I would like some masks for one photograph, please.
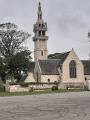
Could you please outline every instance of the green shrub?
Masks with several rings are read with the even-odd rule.
[[[54,85],[52,88],[52,90],[58,90],[58,86]]]
[[[29,83],[22,83],[24,82],[20,83],[20,86],[23,87],[28,87],[29,85]]]
[[[54,83],[57,87],[59,83],[59,82],[55,81]]]
[[[84,90],[88,91],[86,90],[88,90],[88,86],[84,86]]]
[[[53,84],[58,85],[58,82],[48,82],[50,83],[46,82],[45,83],[41,82],[31,82],[27,83],[21,82],[17,82],[19,83],[10,83],[10,85],[25,85],[23,84],[27,85],[26,84],[30,85],[34,85],[43,84],[41,85],[46,84]]]
[[[0,92],[5,92],[5,86],[1,86],[0,84]]]
[[[33,86],[32,86],[29,91],[29,92],[33,92],[34,91]]]

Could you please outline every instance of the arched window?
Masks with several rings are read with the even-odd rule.
[[[42,31],[42,35],[45,36],[45,31]]]
[[[71,78],[76,78],[76,62],[73,60],[72,60],[69,65],[70,77]]]
[[[41,27],[41,24],[39,24],[39,27]]]
[[[39,35],[41,35],[41,31],[39,31]]]
[[[40,19],[42,19],[42,15],[40,15]]]
[[[43,23],[42,26],[43,27],[44,27]]]
[[[43,56],[43,51],[41,51],[41,56]]]

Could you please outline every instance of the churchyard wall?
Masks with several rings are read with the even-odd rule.
[[[28,92],[33,90],[34,91],[38,91],[51,90],[52,88],[55,84],[35,84],[33,85],[28,85],[27,87],[23,87],[19,85],[6,85],[5,88],[6,92]]]

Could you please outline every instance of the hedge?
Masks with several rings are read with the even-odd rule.
[[[0,92],[5,92],[5,86],[1,86],[0,84]]]
[[[45,82],[47,83],[39,82],[31,82],[29,83],[20,82],[16,83],[10,83],[10,85],[20,85],[22,87],[28,87],[30,85],[37,85],[42,84],[40,85],[49,84],[55,84],[56,85],[60,83],[56,82],[49,82],[51,83]]]

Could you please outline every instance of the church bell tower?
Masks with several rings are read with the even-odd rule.
[[[39,1],[38,6],[38,15],[37,13],[38,16],[36,24],[34,24],[33,33],[34,31],[35,35],[33,38],[34,44],[34,60],[35,62],[40,59],[45,59],[43,60],[47,59],[47,44],[48,36],[46,36],[47,27],[47,23],[43,21],[42,16],[41,4]]]

